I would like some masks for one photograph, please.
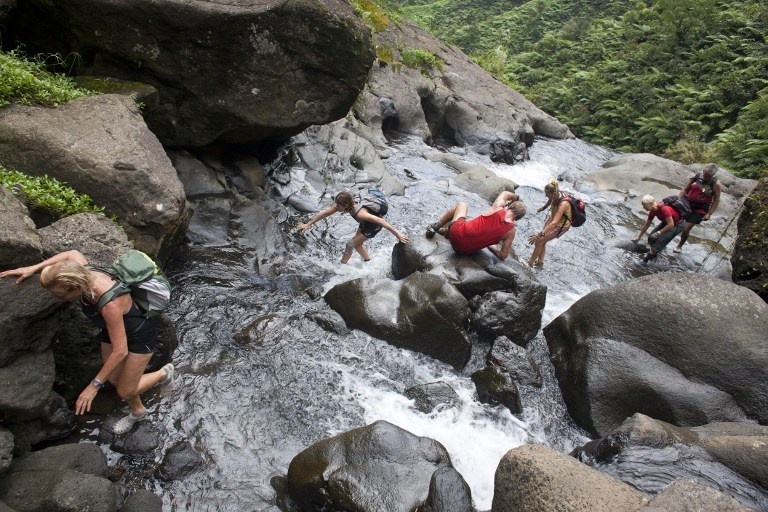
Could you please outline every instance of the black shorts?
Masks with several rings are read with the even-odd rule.
[[[367,238],[373,238],[381,231],[382,227],[381,225],[371,222],[359,222],[359,228],[364,236]]]
[[[128,341],[128,349],[129,353],[138,354],[152,354],[158,345],[158,335],[154,320],[143,317],[124,317],[127,337]],[[98,341],[102,343],[111,344],[107,331],[104,328],[97,337]]]
[[[703,219],[703,217],[707,214],[701,213],[692,213],[684,220],[687,222],[698,225]]]

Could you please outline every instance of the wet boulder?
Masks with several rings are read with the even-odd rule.
[[[494,340],[492,348],[487,357],[488,364],[499,368],[511,376],[512,379],[519,384],[537,387],[541,387],[543,383],[540,367],[534,360],[532,356],[522,347],[514,343],[507,336],[501,336]]]
[[[127,97],[116,95],[101,95],[73,100],[54,109],[34,106],[12,105],[0,111],[0,160],[5,166],[36,176],[48,175],[63,181],[79,192],[87,194],[110,215],[116,215],[136,248],[164,261],[185,234],[190,214],[182,185],[160,143],[147,127],[136,104]]]
[[[687,501],[678,495],[674,508],[660,508],[662,503],[668,504],[670,498],[665,491],[659,492],[661,485],[672,484],[681,476],[692,475],[712,489],[705,491],[716,497],[714,504],[720,501],[729,502],[735,497],[745,504],[759,507],[760,503],[765,503],[766,463],[768,440],[768,427],[746,422],[720,422],[689,428],[680,427],[637,413],[604,436],[575,449],[571,455],[588,464],[621,478],[625,475],[632,480],[634,486],[651,495],[659,493],[652,503],[652,510],[685,510],[678,507]],[[644,469],[639,476],[636,470],[640,464]],[[741,504],[739,510],[748,508]]]
[[[290,137],[311,125],[321,125],[340,118],[346,114],[363,86],[373,59],[370,33],[348,4],[340,0],[323,0],[196,2],[169,0],[136,4],[128,0],[67,1],[52,3],[44,1],[26,2],[17,22],[25,40],[45,45],[49,34],[55,33],[57,48],[62,54],[77,53],[86,57],[79,71],[91,75],[108,76],[150,84],[158,90],[160,98],[157,108],[147,108],[145,115],[152,130],[167,145],[203,146],[217,140],[238,143]]]
[[[508,179],[500,177],[495,173],[483,165],[467,162],[452,154],[438,152],[429,154],[424,157],[431,161],[440,162],[458,171],[457,175],[451,179],[455,185],[464,190],[476,193],[481,197],[486,198],[491,204],[501,192],[506,191],[514,192],[517,187],[516,183]]]
[[[163,505],[162,498],[148,490],[144,489],[139,489],[127,497],[120,508],[120,512],[162,512]]]
[[[484,250],[474,255],[468,256],[455,254],[448,241],[439,235],[430,240],[415,236],[408,244],[395,244],[392,256],[392,269],[395,279],[402,279],[416,272],[428,273],[440,276],[453,285],[461,294],[470,299],[471,319],[481,335],[493,339],[503,335],[520,345],[524,345],[534,337],[540,328],[542,312],[546,302],[546,287],[542,285],[513,257],[501,262],[488,251]]]
[[[444,382],[434,382],[432,383],[422,384],[406,389],[404,395],[408,398],[414,400],[414,406],[423,413],[430,413],[438,407],[453,407],[461,404],[461,400],[459,396],[451,386]]]
[[[294,457],[289,466],[286,482],[286,490],[291,499],[303,510],[339,509],[365,511],[409,512],[421,506],[427,499],[433,474],[439,469],[452,467],[448,453],[442,445],[433,439],[416,436],[386,421],[378,421],[370,425],[352,430],[314,444]]]
[[[449,467],[443,467],[436,470],[433,474],[430,483],[429,494],[423,506],[419,508],[419,512],[476,512],[472,502],[471,491],[468,485],[460,473],[453,468]]]
[[[504,405],[514,414],[522,412],[522,405],[519,391],[516,384],[508,374],[495,367],[489,366],[473,373],[471,378],[476,387],[479,401],[485,403],[492,405]]]
[[[562,510],[592,512],[607,512],[634,511],[646,503],[647,499],[642,493],[613,477],[595,470],[571,457],[541,445],[525,445],[508,451],[498,465],[495,476],[494,494],[492,508],[493,512],[537,512],[543,510]]]
[[[738,218],[738,237],[731,257],[732,273],[732,278],[735,283],[751,290],[759,295],[764,301],[768,302],[768,261],[765,256],[768,252],[768,204],[768,178],[763,178],[744,202],[744,207]]]
[[[0,501],[15,510],[86,510],[94,512],[114,512],[117,495],[117,487],[106,478],[67,469],[45,469],[14,472],[0,479]]]
[[[326,302],[343,317],[348,327],[366,332],[395,346],[423,353],[458,368],[463,368],[470,359],[471,343],[463,326],[468,318],[469,310],[466,299],[443,277],[430,274],[416,273],[400,281],[385,279],[357,279],[334,286],[325,296]]]
[[[30,453],[20,458],[14,459],[12,468],[12,472],[50,470],[71,470],[82,473],[106,478],[108,469],[106,456],[97,445],[86,443],[73,443],[50,447]]]
[[[598,436],[621,424],[625,418],[637,412],[680,426],[698,425],[715,421],[740,421],[747,417],[768,424],[768,353],[765,346],[765,334],[768,330],[768,306],[751,291],[722,280],[688,273],[665,273],[644,277],[592,292],[578,301],[544,329],[556,375],[569,412],[579,426]]]
[[[0,427],[0,476],[10,468],[13,458],[14,444],[14,437],[11,431],[7,430],[6,428]]]
[[[167,450],[163,459],[158,469],[158,477],[165,481],[171,481],[183,479],[198,469],[203,466],[203,458],[188,441],[183,441],[175,444]]]

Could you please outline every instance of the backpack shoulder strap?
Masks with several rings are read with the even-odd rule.
[[[97,303],[97,310],[100,312],[106,304],[117,298],[130,292],[131,290],[129,286],[123,283],[118,281],[100,297]]]

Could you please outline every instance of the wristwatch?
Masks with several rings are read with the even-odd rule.
[[[105,383],[101,381],[97,378],[94,378],[91,383],[99,389],[103,389],[105,385]]]

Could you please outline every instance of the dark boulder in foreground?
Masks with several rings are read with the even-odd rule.
[[[441,276],[417,273],[404,280],[396,281],[385,279],[357,279],[337,285],[324,296],[327,303],[343,317],[348,327],[361,330],[399,347],[420,352],[462,369],[470,358],[471,344],[463,327],[469,313],[466,299]]]
[[[303,510],[343,510],[395,512],[409,512],[418,508],[427,500],[433,475],[439,468],[452,468],[450,458],[444,447],[435,440],[416,436],[386,421],[378,421],[370,425],[352,430],[331,438],[316,443],[294,457],[289,466],[285,489],[292,500]]]
[[[725,281],[699,275],[663,273],[641,278],[592,292],[578,301],[544,329],[557,378],[569,412],[578,425],[594,434],[600,435],[621,424],[625,418],[637,412],[680,426],[690,426],[719,421],[741,421],[747,417],[768,424],[768,347],[765,342],[768,329],[768,306],[753,292]]]

